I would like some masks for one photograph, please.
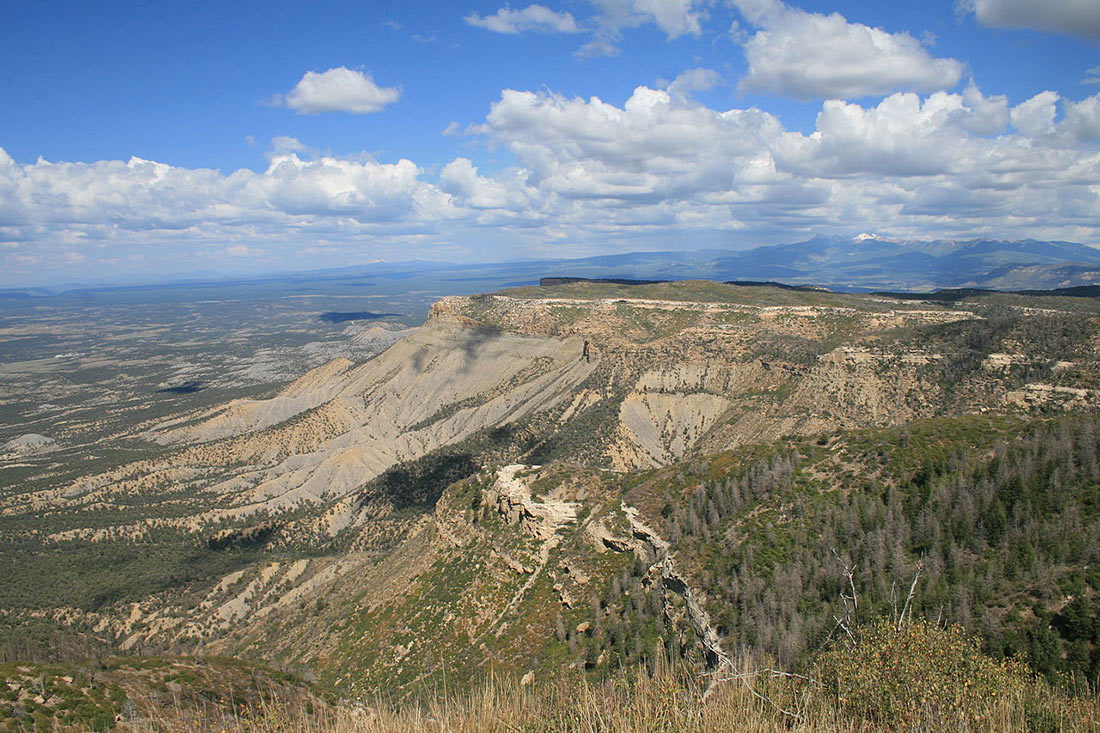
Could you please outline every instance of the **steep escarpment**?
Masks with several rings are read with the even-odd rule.
[[[633,287],[584,284],[440,300],[425,324],[367,362],[334,359],[269,396],[163,420],[145,433],[155,454],[109,466],[93,460],[86,475],[35,491],[6,493],[0,502],[0,529],[14,573],[51,573],[62,580],[41,597],[25,582],[0,583],[4,608],[86,633],[127,652],[169,650],[249,655],[307,670],[348,694],[391,689],[410,694],[443,680],[468,683],[491,669],[545,677],[564,665],[592,673],[674,654],[701,674],[737,647],[795,660],[827,630],[837,574],[856,556],[884,572],[911,572],[921,553],[937,547],[935,598],[973,628],[978,622],[946,564],[972,569],[1004,549],[1007,535],[1039,532],[1012,512],[1018,497],[988,494],[994,479],[959,488],[939,479],[956,462],[979,477],[1000,476],[983,462],[998,451],[1027,464],[1011,447],[1014,426],[1036,431],[1047,420],[1100,407],[1099,308],[1059,300],[971,299],[949,304],[690,282]],[[959,515],[979,513],[1002,520],[948,548],[942,538],[964,531],[938,522],[932,496]],[[1089,437],[1071,433],[1079,459],[1058,458],[1059,486],[1085,486]],[[911,425],[935,425],[952,447],[913,453],[918,437],[896,433]],[[1029,558],[1018,558],[998,598],[1028,598]],[[1048,510],[1072,535],[1088,522]],[[859,591],[880,599],[884,580],[874,576]],[[1047,570],[1078,562],[1051,550]],[[852,527],[865,525],[879,534],[866,543]],[[846,554],[837,537],[859,547]]]
[[[416,459],[486,429],[503,427],[567,400],[594,367],[580,358],[581,342],[575,339],[554,339],[490,332],[439,317],[376,358],[356,367],[341,359],[309,373],[269,400],[235,404],[190,426],[175,427],[157,436],[166,442],[203,441],[153,462],[140,462],[45,493],[25,497],[24,508],[99,504],[153,492],[159,487],[185,482],[209,497],[205,510],[161,523],[196,528],[212,523],[340,500],[395,464]]]
[[[586,456],[618,470],[659,466],[699,451],[709,452],[765,439],[898,424],[924,417],[1072,401],[1081,407],[1100,404],[1090,385],[1096,374],[1095,316],[1089,311],[1040,311],[1017,305],[962,302],[951,305],[820,293],[779,291],[770,302],[749,289],[703,283],[618,288],[625,297],[592,297],[593,284],[537,290],[521,289],[501,295],[443,299],[436,310],[506,330],[555,338],[581,338],[596,368],[558,417],[564,434],[550,442],[566,445],[570,426],[599,413],[601,430],[584,429],[599,441],[598,452],[590,440]],[[1006,369],[996,366],[996,351],[1033,339],[1048,326],[1058,344]],[[1062,384],[1055,390],[1029,376],[1054,373]]]
[[[56,489],[22,496],[19,511],[60,506],[108,506],[126,497],[157,495],[170,486],[175,501],[183,488],[203,494],[204,510],[154,523],[193,530],[216,523],[241,521],[258,514],[332,505],[322,530],[331,536],[356,518],[356,492],[384,472],[493,430],[501,450],[527,460],[574,458],[621,470],[664,465],[696,452],[710,452],[765,439],[898,424],[918,418],[990,409],[1037,410],[1063,403],[1076,410],[1100,403],[1095,392],[1095,324],[1087,314],[1058,314],[1004,308],[992,313],[980,303],[944,305],[797,292],[798,302],[776,305],[738,300],[745,288],[668,290],[681,299],[497,295],[441,299],[423,327],[359,366],[340,358],[308,373],[269,399],[233,403],[209,413],[168,421],[149,433],[158,442],[182,446],[159,460],[136,462]],[[1005,363],[998,350],[1034,337],[1037,321],[1051,321],[1064,336],[1054,351]]]

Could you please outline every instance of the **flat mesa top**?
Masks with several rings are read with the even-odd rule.
[[[930,293],[841,293],[813,287],[795,287],[768,283],[752,284],[728,283],[705,280],[685,280],[655,283],[627,284],[589,281],[543,286],[526,286],[504,289],[492,294],[473,298],[497,296],[525,300],[582,304],[622,300],[634,305],[661,302],[692,304],[720,304],[765,307],[797,306],[854,309],[864,311],[903,310],[954,310],[982,305],[997,305],[1045,310],[1100,313],[1100,298],[1067,296],[1055,291],[1031,291],[1024,293],[973,290],[967,291],[941,291]]]

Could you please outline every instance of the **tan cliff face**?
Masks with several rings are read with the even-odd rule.
[[[475,298],[446,298],[437,306],[438,312],[507,330],[553,338],[565,335],[584,339],[600,365],[584,392],[573,399],[587,409],[603,399],[617,402],[615,436],[604,449],[605,464],[619,470],[663,465],[700,449],[712,451],[789,434],[810,434],[843,428],[882,426],[938,413],[946,408],[935,368],[941,355],[929,349],[909,349],[904,354],[875,346],[877,335],[897,329],[935,326],[982,317],[969,311],[919,306],[899,308],[897,302],[865,297],[853,305],[772,305],[645,298],[598,298],[482,296]],[[574,404],[568,411],[572,419],[579,411]]]
[[[355,492],[386,470],[491,429],[522,427],[535,442],[553,432],[564,435],[556,457],[577,457],[618,470],[659,466],[699,451],[709,452],[777,437],[895,424],[952,410],[1029,409],[1064,403],[1083,407],[1098,401],[1087,387],[1008,383],[1003,355],[991,354],[968,386],[967,403],[948,403],[936,347],[883,345],[882,337],[902,329],[934,328],[983,318],[972,311],[854,296],[817,305],[725,302],[708,300],[608,297],[449,296],[433,305],[428,322],[362,365],[338,358],[305,374],[269,399],[233,402],[214,410],[169,419],[147,430],[149,440],[178,447],[160,459],[133,463],[50,490],[20,497],[19,502],[0,509],[5,514],[64,507],[87,508],[125,496],[197,490],[209,498],[173,518],[148,519],[131,526],[68,531],[61,538],[137,537],[152,527],[175,526],[195,531],[224,522],[246,521],[253,515],[315,506],[323,512],[313,529],[329,537],[362,518],[364,504]],[[388,512],[384,502],[368,512],[376,518]]]
[[[233,404],[186,424],[151,433],[155,440],[173,444],[193,443],[161,460],[135,463],[102,475],[89,477],[49,494],[28,498],[32,506],[82,505],[182,482],[199,484],[216,498],[211,508],[174,522],[192,528],[221,519],[246,517],[257,512],[336,502],[396,463],[412,460],[487,428],[505,425],[564,401],[594,367],[580,359],[581,341],[574,339],[550,339],[513,334],[487,334],[441,321],[432,321],[376,358],[357,366],[339,359],[308,373],[271,399]]]

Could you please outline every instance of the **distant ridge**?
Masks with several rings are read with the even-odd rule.
[[[1100,286],[1100,249],[1076,243],[1031,240],[1009,241],[987,239],[916,241],[893,241],[880,236],[857,238],[819,236],[799,243],[762,246],[746,250],[706,250],[694,252],[636,252],[568,260],[514,263],[486,266],[486,271],[508,271],[514,280],[520,273],[516,268],[537,269],[542,285],[575,282],[599,282],[623,285],[644,284],[691,279],[701,279],[738,284],[771,284],[778,287],[822,287],[837,291],[874,292],[929,292],[945,290],[1054,291],[1070,296],[1075,288]]]
[[[592,283],[626,285],[650,285],[671,282],[670,280],[649,280],[625,278],[598,278],[576,277],[542,277],[539,281],[540,287],[548,287],[564,285],[576,283]]]
[[[549,287],[579,283],[610,284],[630,286],[635,285],[649,285],[676,282],[675,280],[657,280],[626,278],[548,277],[542,277],[539,281],[540,287]],[[733,280],[722,282],[728,285],[751,287],[772,287],[790,290],[820,292],[830,292],[828,288],[814,285],[799,285],[773,281]]]
[[[871,291],[872,295],[903,300],[927,300],[941,302],[955,302],[985,295],[1001,294],[1027,296],[1054,296],[1088,298],[1100,298],[1100,285],[1084,285],[1062,288],[1009,290],[986,288],[948,288],[929,291]],[[651,280],[628,278],[544,277],[539,279],[539,287],[549,287],[579,283],[610,284],[630,286],[635,285],[648,285],[677,282],[673,280]],[[809,292],[834,292],[828,288],[815,285],[793,284],[769,280],[731,280],[721,282],[726,285],[745,287],[772,287],[787,290]]]
[[[1082,286],[1060,288],[1049,290],[1024,290],[1016,291],[1017,294],[1028,295],[1053,295],[1067,297],[1100,297],[1100,285],[1084,285]]]
[[[773,287],[790,290],[816,292],[831,292],[829,288],[815,285],[798,285],[772,281],[733,280],[735,281],[726,281],[722,284],[738,286],[753,287]]]
[[[873,295],[904,300],[931,300],[941,302],[954,302],[966,299],[985,295],[1002,294],[1039,297],[1048,296],[1074,297],[1081,298],[1100,298],[1100,285],[1085,285],[1072,287],[1048,289],[1001,290],[982,288],[967,288],[945,289],[929,292],[875,291]]]

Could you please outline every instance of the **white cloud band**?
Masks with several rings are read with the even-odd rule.
[[[510,152],[518,165],[488,175],[466,156],[450,161],[435,178],[410,160],[382,164],[366,156],[309,158],[299,141],[279,137],[264,171],[188,169],[145,160],[18,164],[0,149],[0,270],[9,283],[47,262],[91,273],[107,253],[163,260],[192,258],[197,251],[238,260],[269,256],[286,266],[319,266],[314,252],[351,247],[378,257],[439,257],[440,248],[463,246],[467,255],[492,256],[482,243],[505,237],[515,252],[568,244],[581,248],[635,249],[672,239],[679,245],[787,241],[804,234],[874,230],[901,237],[978,236],[1055,238],[1096,243],[1100,218],[1100,94],[1075,102],[1046,91],[1012,108],[1002,96],[986,96],[972,86],[959,93],[893,94],[872,107],[833,99],[823,103],[812,134],[787,130],[777,117],[755,108],[716,110],[695,102],[688,92],[714,80],[698,69],[663,90],[639,87],[623,105],[550,93],[506,90],[473,132]]]

